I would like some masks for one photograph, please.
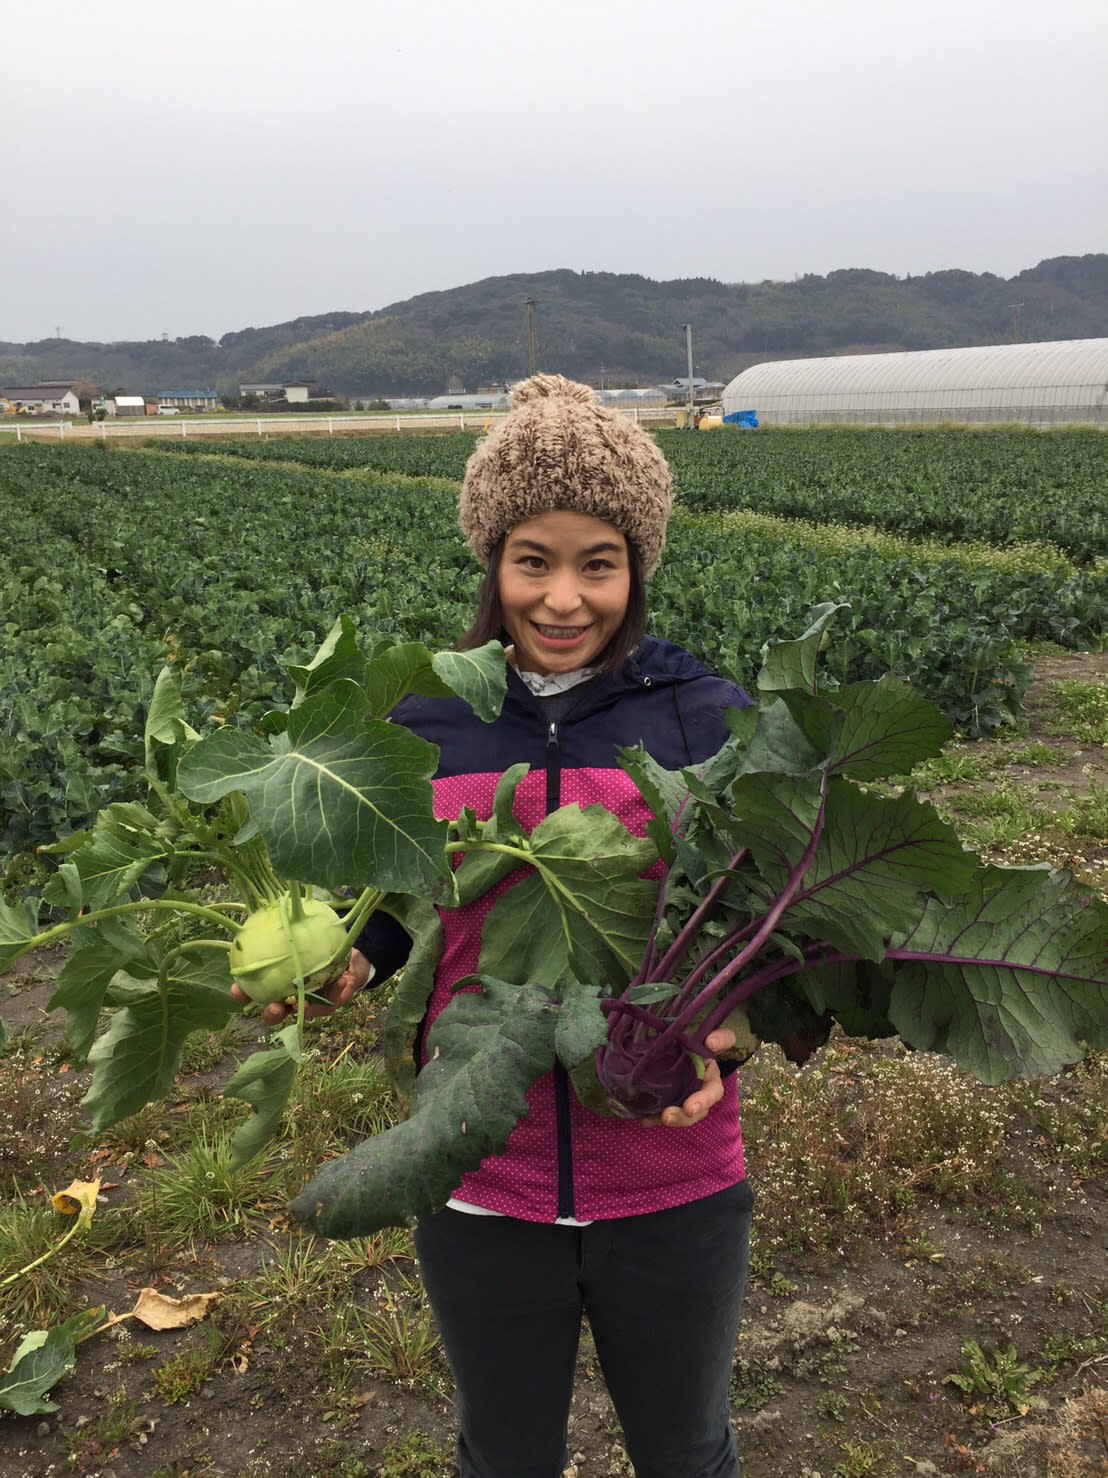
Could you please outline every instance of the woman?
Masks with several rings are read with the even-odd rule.
[[[535,1084],[504,1156],[489,1157],[415,1233],[421,1271],[454,1373],[459,1417],[458,1461],[462,1478],[560,1478],[566,1458],[567,1421],[582,1312],[588,1322],[638,1478],[734,1478],[740,1469],[728,1418],[728,1385],[746,1275],[752,1198],[745,1182],[735,1082],[711,1062],[699,1090],[652,1122],[598,1115],[582,1107],[560,1067]],[[454,819],[465,805],[488,818],[500,773],[523,760],[531,767],[516,791],[515,814],[528,831],[561,803],[603,804],[640,836],[650,816],[640,793],[616,763],[616,747],[643,743],[659,763],[672,769],[706,760],[726,739],[725,708],[748,704],[747,696],[674,645],[644,636],[645,582],[661,556],[672,495],[668,466],[649,435],[599,405],[590,389],[556,376],[537,376],[517,388],[511,413],[478,447],[467,465],[459,510],[462,533],[487,572],[464,648],[503,638],[510,664],[505,705],[498,721],[483,724],[462,701],[408,697],[393,716],[440,747],[435,810]],[[450,998],[452,984],[477,968],[482,923],[493,901],[523,875],[518,872],[463,909],[442,912],[445,943],[422,1033]],[[330,991],[336,1004],[402,965],[411,941],[389,917],[375,915],[360,936],[348,970]],[[734,1044],[724,1029],[708,1040],[716,1052]]]

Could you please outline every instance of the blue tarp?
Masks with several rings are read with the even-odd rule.
[[[754,409],[734,412],[723,416],[723,424],[728,425],[734,425],[744,428],[756,429],[759,425],[757,415]]]

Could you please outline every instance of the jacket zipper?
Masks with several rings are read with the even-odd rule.
[[[547,815],[560,807],[561,764],[557,721],[548,724],[547,739],[546,787],[545,809]]]
[[[575,1216],[570,1105],[570,1086],[568,1073],[560,1062],[555,1062],[553,1074],[556,1122],[558,1178],[556,1215],[560,1218]],[[549,814],[560,807],[561,761],[557,722],[549,722],[547,733],[546,795],[546,813]]]

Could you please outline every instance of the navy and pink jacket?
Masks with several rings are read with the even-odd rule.
[[[710,672],[684,649],[647,636],[618,675],[593,679],[558,722],[548,722],[543,707],[509,666],[507,696],[499,719],[485,724],[462,700],[406,697],[392,716],[441,749],[434,786],[436,814],[453,821],[467,805],[483,820],[491,815],[495,789],[503,770],[524,760],[532,766],[516,792],[515,815],[528,832],[560,804],[603,804],[639,836],[652,816],[634,784],[616,763],[616,747],[643,744],[658,763],[671,770],[707,760],[726,740],[725,709],[750,704],[743,690]],[[745,1176],[735,1075],[726,1076],[724,1099],[697,1125],[679,1130],[596,1114],[581,1105],[559,1066],[534,1084],[528,1096],[529,1111],[512,1133],[505,1154],[488,1158],[455,1192],[461,1200],[528,1221],[551,1222],[562,1216],[591,1220],[645,1213],[683,1204],[731,1186]],[[446,939],[422,1033],[449,1001],[453,982],[477,969],[483,922],[494,900],[524,875],[521,868],[465,908],[440,911]],[[410,940],[388,915],[373,916],[357,942],[383,979],[404,961]]]

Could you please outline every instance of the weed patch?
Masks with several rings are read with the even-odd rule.
[[[808,1255],[825,1264],[846,1237],[890,1229],[912,1213],[919,1192],[963,1203],[983,1198],[996,1182],[1010,1111],[1002,1095],[991,1094],[948,1062],[919,1055],[859,1056],[852,1045],[831,1045],[806,1069],[791,1072],[779,1058],[765,1059],[744,1088],[744,1130],[760,1201],[754,1236],[763,1266],[774,1263],[782,1252]]]
[[[239,1170],[231,1170],[229,1143],[225,1136],[212,1137],[202,1131],[179,1157],[170,1159],[167,1170],[155,1170],[139,1185],[135,1198],[136,1216],[156,1227],[163,1238],[184,1243],[243,1231],[259,1224],[276,1204],[271,1178],[272,1161],[259,1157]]]
[[[1087,682],[1074,679],[1065,679],[1054,683],[1052,689],[1061,710],[1056,722],[1084,743],[1108,746],[1108,682]]]
[[[1014,1415],[1025,1416],[1033,1404],[1032,1388],[1044,1378],[1044,1371],[1034,1369],[1020,1361],[1014,1344],[987,1354],[977,1341],[971,1338],[964,1341],[962,1348],[964,1362],[961,1369],[946,1376],[945,1381],[956,1386],[968,1402],[971,1413],[995,1420],[1005,1420]]]

